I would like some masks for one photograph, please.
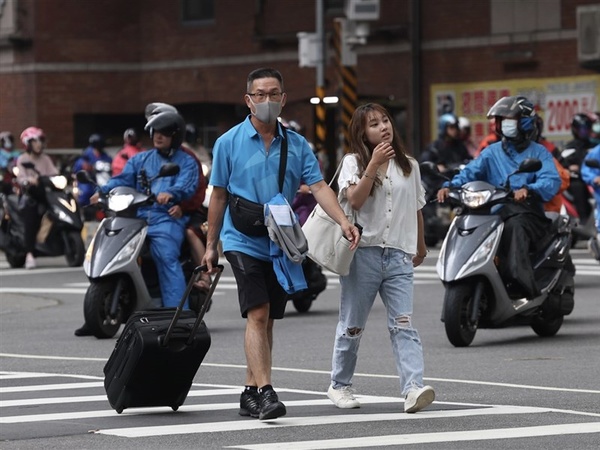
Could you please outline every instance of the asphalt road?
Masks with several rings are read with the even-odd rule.
[[[572,252],[577,267],[575,308],[555,338],[540,338],[528,327],[479,330],[470,348],[454,348],[446,338],[440,318],[443,289],[433,269],[437,252],[432,252],[416,275],[414,322],[421,335],[425,353],[425,381],[436,389],[436,401],[428,409],[413,415],[404,414],[381,301],[376,302],[363,337],[354,385],[363,407],[353,410],[338,410],[326,399],[339,292],[336,276],[329,275],[329,288],[316,300],[308,314],[298,314],[290,303],[285,318],[276,324],[273,383],[289,413],[281,419],[265,422],[241,417],[236,413],[245,372],[243,348],[244,323],[238,312],[234,279],[227,265],[206,321],[212,335],[212,346],[197,375],[188,399],[176,413],[167,408],[129,408],[120,415],[110,408],[104,392],[102,369],[114,346],[115,339],[76,338],[72,333],[82,322],[82,299],[88,282],[81,268],[69,269],[61,258],[40,259],[36,271],[11,270],[0,253],[0,449],[133,449],[244,448],[248,449],[403,448],[452,449],[578,449],[597,448],[600,435],[600,266],[582,248]]]

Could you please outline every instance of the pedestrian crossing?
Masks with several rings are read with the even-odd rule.
[[[217,443],[227,435],[227,441],[236,443],[225,448],[254,449],[288,448],[293,449],[322,449],[371,448],[375,446],[453,442],[576,434],[600,433],[600,422],[596,414],[536,407],[501,405],[472,404],[437,401],[418,414],[403,414],[403,399],[395,396],[356,395],[363,407],[352,410],[341,410],[334,407],[323,392],[294,389],[278,388],[280,399],[286,403],[288,415],[271,421],[260,421],[238,415],[241,386],[195,383],[183,405],[175,412],[166,407],[125,409],[121,415],[111,409],[105,394],[101,377],[28,372],[14,372],[2,371],[0,375],[0,440],[7,442],[22,436],[25,431],[38,437],[53,436],[58,428],[71,434],[90,434],[132,439],[172,436],[203,435]],[[437,419],[465,419],[481,423],[501,423],[500,417],[510,417],[511,423],[520,424],[520,418],[529,418],[524,424],[530,424],[533,415],[540,418],[537,426],[483,429],[479,427],[441,432],[435,428],[429,433],[414,433],[411,423],[418,429],[431,424]],[[355,429],[354,436],[337,437],[328,431],[323,432],[323,427]],[[271,431],[275,428],[281,430],[283,438],[275,438]],[[254,432],[252,440],[248,442],[247,431]],[[390,424],[396,424],[394,433],[389,432]]]

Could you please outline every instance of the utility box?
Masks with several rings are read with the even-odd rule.
[[[578,59],[581,64],[585,66],[595,66],[600,65],[600,4],[596,5],[590,5],[577,7],[577,30],[578,38],[577,42],[578,54]]]
[[[297,33],[298,41],[299,63],[299,67],[315,67],[322,61],[322,46],[320,45],[319,38],[317,33],[301,32]]]
[[[380,0],[345,0],[345,14],[347,19],[353,21],[371,21],[378,20],[380,15]]]

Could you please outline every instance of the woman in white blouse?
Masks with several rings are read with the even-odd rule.
[[[328,396],[338,408],[358,408],[360,404],[353,394],[352,379],[355,370],[360,341],[371,309],[378,292],[387,310],[387,323],[400,382],[401,393],[405,398],[404,410],[408,413],[417,412],[433,402],[435,395],[432,387],[423,385],[423,350],[417,330],[412,325],[413,303],[413,269],[422,263],[426,255],[421,209],[425,203],[418,164],[415,159],[407,155],[389,113],[381,105],[370,103],[356,108],[349,126],[351,154],[345,158],[338,180],[340,190],[356,213],[356,221],[363,226],[363,234],[348,275],[340,277],[341,295],[339,315],[333,352],[331,380]]]

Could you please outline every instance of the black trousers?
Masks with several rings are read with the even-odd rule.
[[[504,281],[509,284],[509,292],[516,292],[530,298],[540,295],[540,291],[536,284],[532,265],[529,253],[539,251],[548,236],[552,231],[552,222],[537,208],[525,203],[516,203],[503,206],[501,214],[505,221],[504,230],[501,239],[498,255],[500,259],[499,270]]]

